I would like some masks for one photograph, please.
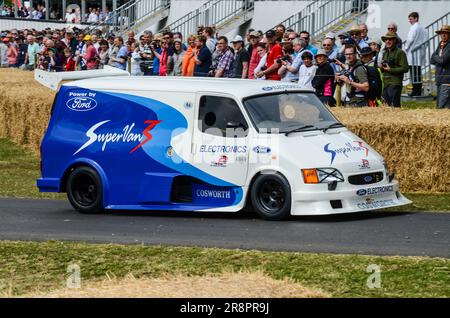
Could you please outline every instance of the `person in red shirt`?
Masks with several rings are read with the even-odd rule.
[[[65,48],[64,50],[64,54],[66,58],[66,63],[64,69],[64,71],[75,71],[75,68],[76,64],[74,59],[72,55],[72,52],[70,48]]]
[[[249,35],[249,44],[248,49],[247,49],[250,55],[249,70],[249,71],[248,75],[249,79],[255,79],[254,71],[255,69],[258,65],[261,59],[261,58],[258,53],[256,48],[260,40],[260,36],[258,31],[252,31]]]
[[[275,80],[280,81],[281,79],[280,75],[278,74],[278,70],[282,64],[277,64],[277,60],[282,57],[282,47],[277,43],[276,32],[273,30],[269,30],[265,33],[267,41],[267,55],[266,70],[261,71],[256,74],[258,78],[265,76],[267,80]]]

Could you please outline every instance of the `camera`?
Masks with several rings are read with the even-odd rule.
[[[290,57],[286,55],[276,60],[277,63],[280,64],[283,62],[281,61],[289,61],[290,59]]]

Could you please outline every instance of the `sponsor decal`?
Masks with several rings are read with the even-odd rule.
[[[79,112],[83,112],[90,111],[96,108],[97,107],[97,103],[95,99],[88,97],[75,97],[70,99],[66,102],[66,106],[71,110]]]
[[[257,146],[253,148],[253,151],[257,153],[266,153],[266,154],[271,152],[271,148],[266,146]]]
[[[289,84],[279,84],[281,85],[278,85],[263,87],[262,90],[267,91],[271,91],[275,89],[287,89],[291,88],[295,89],[299,89],[300,87],[299,85]]]
[[[383,200],[379,200],[375,201],[372,199],[368,199],[370,200],[366,200],[366,202],[360,203],[357,204],[357,207],[362,210],[373,209],[387,207],[395,204],[394,200],[393,199]]]
[[[236,197],[236,193],[234,189],[230,187],[218,187],[210,185],[192,184],[192,198],[194,204],[201,204],[222,205],[227,206],[225,205],[230,205],[234,203]]]
[[[371,169],[369,162],[367,159],[362,159],[362,163],[359,165],[357,166],[361,169],[359,170]]]
[[[188,101],[189,102],[185,102],[184,105],[184,107],[188,109],[192,108],[192,103]]]
[[[101,150],[104,151],[109,143],[134,143],[139,142],[139,144],[133,148],[130,152],[130,154],[134,152],[140,148],[153,138],[149,131],[153,129],[153,128],[162,121],[158,120],[149,120],[143,121],[147,126],[142,133],[138,133],[134,132],[135,128],[135,123],[130,124],[125,126],[120,132],[115,132],[97,133],[96,130],[111,120],[106,120],[95,124],[86,132],[86,136],[90,139],[82,145],[73,155],[75,155],[95,143],[99,143],[102,144]]]
[[[247,146],[239,146],[211,145],[201,145],[199,151],[202,153],[246,153],[247,151]]]
[[[331,155],[331,159],[330,164],[334,164],[333,163],[335,159],[338,155],[342,155],[348,158],[350,153],[354,153],[361,152],[367,157],[368,157],[369,149],[363,145],[363,142],[359,141],[354,141],[355,145],[350,142],[344,143],[346,144],[342,147],[334,148],[334,150],[331,146],[331,143],[326,144],[324,147],[324,151],[330,154]]]
[[[394,186],[392,185],[388,185],[390,186],[382,186],[364,189],[360,189],[355,193],[359,196],[372,195],[376,195],[389,192],[393,192],[394,190]]]
[[[226,155],[223,155],[216,161],[211,162],[211,166],[216,167],[225,167],[227,166],[228,158]]]

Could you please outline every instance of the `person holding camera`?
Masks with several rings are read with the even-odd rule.
[[[338,85],[346,85],[350,88],[350,92],[347,94],[348,100],[349,98],[348,105],[350,106],[361,107],[369,105],[367,94],[369,90],[369,81],[367,71],[363,64],[357,57],[357,51],[355,46],[347,46],[344,52],[346,59],[348,68],[337,74],[336,78]]]
[[[283,57],[279,59],[281,66],[278,73],[281,77],[281,81],[295,82],[299,82],[299,72],[300,68],[303,63],[302,54],[305,52],[311,52],[305,49],[306,43],[302,38],[296,38],[292,41],[293,49],[286,51],[287,50],[286,46],[283,50]]]
[[[140,58],[140,69],[144,76],[149,76],[153,75],[153,65],[154,55],[152,52],[152,45],[154,48],[155,44],[152,40],[153,35],[151,31],[144,31],[141,42],[140,41],[139,49],[138,53]]]
[[[279,67],[278,72],[281,78],[281,81],[286,82],[298,82],[298,73],[301,62],[301,58],[295,60],[295,66],[294,63],[294,57],[293,59],[294,49],[290,46],[284,46],[282,50],[282,57],[276,60],[276,63],[280,65],[280,69]]]
[[[333,96],[335,87],[334,83],[335,75],[334,71],[328,60],[327,53],[322,49],[317,52],[315,58],[317,67],[315,75],[312,81],[312,87],[316,90],[316,94],[323,103],[329,106],[335,107],[336,101]]]
[[[397,45],[398,38],[396,34],[392,32],[387,32],[387,34],[381,38],[385,45],[385,47],[382,58],[382,62],[380,66],[383,73],[384,89],[383,97],[385,101],[389,106],[400,107],[401,105],[401,93],[403,86],[403,80],[404,74],[408,72],[409,68],[406,53],[401,49]]]

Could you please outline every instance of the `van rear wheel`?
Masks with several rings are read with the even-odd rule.
[[[69,175],[66,186],[67,194],[69,200],[74,209],[84,214],[94,214],[103,212],[103,199],[102,197],[103,189],[101,180],[97,172],[93,169],[89,167],[77,167]]]
[[[260,174],[255,181],[251,190],[251,199],[253,207],[260,217],[267,220],[280,220],[285,219],[290,215],[291,203],[291,193],[289,183],[284,177],[279,174]]]

